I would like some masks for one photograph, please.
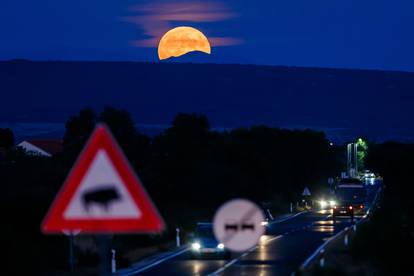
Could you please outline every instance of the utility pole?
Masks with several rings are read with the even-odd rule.
[[[358,143],[353,143],[353,147],[354,155],[353,153],[354,161],[354,175],[355,173],[354,177],[358,176],[358,153],[357,155],[358,151]]]
[[[349,177],[351,177],[352,161],[352,143],[348,143],[347,146],[347,173]]]

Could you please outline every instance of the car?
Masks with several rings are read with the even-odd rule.
[[[359,203],[349,202],[338,201],[338,204],[335,205],[332,210],[333,219],[335,220],[337,216],[349,216],[353,221],[355,213],[357,215],[365,214],[365,206],[363,203]]]
[[[224,244],[220,243],[215,237],[213,231],[213,227],[212,223],[198,223],[194,232],[191,242],[190,246],[191,252],[191,258],[213,257],[226,258],[226,259],[231,257],[231,252],[225,248]]]
[[[340,203],[334,206],[332,212],[333,217],[334,221],[338,216],[350,216],[352,221],[354,218],[354,208],[352,204],[343,202],[344,203]]]
[[[269,227],[271,222],[275,219],[274,218],[269,209],[264,209],[263,207],[263,212],[265,219],[261,224],[262,226]]]

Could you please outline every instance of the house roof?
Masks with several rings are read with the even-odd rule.
[[[62,140],[52,139],[36,139],[32,140],[27,140],[25,141],[35,146],[52,155],[59,153],[63,151],[63,142]]]

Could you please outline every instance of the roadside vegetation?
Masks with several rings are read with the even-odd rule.
[[[366,162],[366,166],[383,177],[383,189],[377,203],[371,211],[369,218],[358,226],[355,234],[351,229],[348,233],[351,237],[349,246],[345,246],[342,235],[328,246],[325,256],[326,265],[323,269],[316,263],[310,271],[306,271],[305,275],[413,275],[414,271],[411,252],[414,246],[414,203],[413,199],[414,189],[412,182],[412,166],[414,162],[414,144],[388,142],[381,144],[371,144],[368,151]]]
[[[193,228],[197,221],[210,221],[217,207],[226,200],[237,197],[245,197],[271,209],[274,214],[288,212],[290,203],[298,201],[305,186],[315,191],[327,185],[327,178],[340,172],[343,159],[343,150],[330,144],[324,133],[310,130],[290,130],[257,126],[221,132],[211,130],[209,120],[203,114],[178,114],[172,122],[172,126],[153,138],[138,132],[128,111],[107,107],[99,115],[90,109],[85,109],[67,120],[63,152],[50,158],[28,155],[14,146],[13,134],[8,130],[0,130],[0,168],[1,202],[3,213],[1,236],[5,238],[6,264],[10,275],[27,273],[31,275],[46,274],[52,271],[68,271],[68,238],[64,236],[45,236],[40,233],[40,224],[51,203],[97,122],[107,123],[166,221],[168,228],[161,236],[125,235],[112,237],[112,245],[118,252],[119,266],[125,266],[137,258],[157,250],[166,250],[173,245],[175,228],[179,227],[184,235]],[[80,236],[75,239],[76,244],[77,270],[98,264],[94,236]]]
[[[413,174],[412,167],[414,163],[414,144],[390,143],[371,146],[368,155],[367,165],[375,171],[380,173],[384,180],[384,191],[379,205],[369,222],[361,226],[352,244],[351,252],[354,259],[360,262],[370,262],[382,275],[413,275],[414,271],[412,257],[412,250],[414,247],[414,188],[412,184]]]

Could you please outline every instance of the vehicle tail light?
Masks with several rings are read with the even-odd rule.
[[[349,209],[352,210],[353,208],[353,206],[349,206]]]
[[[360,206],[360,209],[363,209],[364,207],[364,205],[362,203]]]

